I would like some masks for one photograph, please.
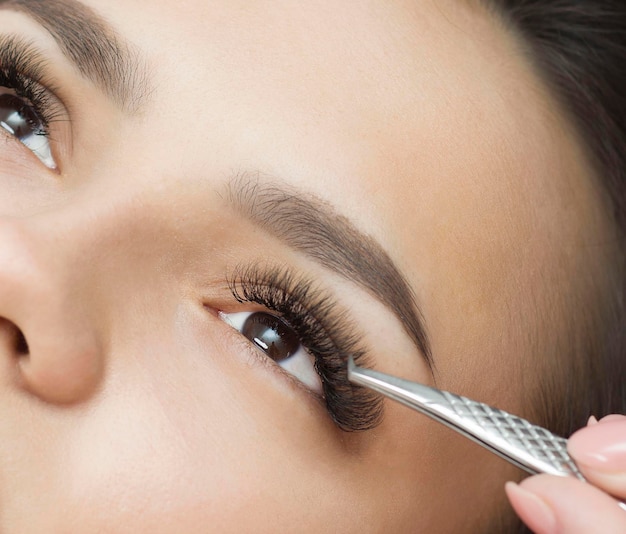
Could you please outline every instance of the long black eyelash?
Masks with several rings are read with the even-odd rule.
[[[351,384],[347,377],[347,359],[350,354],[358,365],[367,365],[366,353],[359,345],[359,338],[345,316],[345,312],[339,312],[333,300],[310,281],[298,278],[286,269],[267,268],[260,265],[238,268],[228,284],[234,296],[239,302],[252,302],[257,303],[281,315],[300,337],[302,344],[315,356],[315,367],[321,378],[327,409],[339,428],[346,431],[362,431],[374,428],[379,424],[382,414],[382,402],[378,396],[363,388]]]
[[[31,105],[41,121],[43,127],[37,134],[49,136],[49,127],[62,113],[58,103],[51,95],[51,89],[47,89],[44,82],[45,61],[34,47],[14,37],[1,37],[0,42],[0,86],[13,90],[15,94],[24,99]]]

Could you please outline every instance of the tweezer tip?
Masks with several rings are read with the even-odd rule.
[[[350,379],[353,375],[357,368],[354,362],[352,355],[351,354],[348,358],[347,365],[348,379]]]

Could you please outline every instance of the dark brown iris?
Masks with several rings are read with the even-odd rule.
[[[11,94],[0,94],[0,121],[2,127],[21,141],[35,135],[40,135],[43,129],[41,120],[33,109],[25,103],[23,99]]]
[[[297,351],[300,346],[300,341],[297,335],[294,331],[283,319],[264,312],[254,312],[246,320],[243,326],[241,333],[261,349],[273,360],[277,362],[283,361],[291,356]]]

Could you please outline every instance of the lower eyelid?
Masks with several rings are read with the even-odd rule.
[[[8,149],[12,151],[14,150],[23,151],[25,155],[23,160],[42,165],[51,172],[59,174],[59,168],[54,151],[51,146],[49,152],[43,160],[41,154],[37,154],[37,149],[29,146],[23,141],[19,139],[2,125],[0,125],[0,141],[11,145],[13,147]],[[47,143],[51,143],[50,137],[46,135],[41,138]],[[11,154],[10,158],[15,158],[15,156]]]
[[[8,150],[14,151],[12,150],[24,151],[24,156],[22,160],[45,166],[45,168],[54,173],[59,174],[59,167],[54,158],[53,154],[50,159],[46,158],[48,162],[44,161],[36,154],[34,150],[26,145],[21,141],[12,136],[9,132],[0,126],[0,143],[8,143],[15,144],[14,147]],[[16,157],[12,155],[9,158],[13,159]],[[2,146],[0,146],[0,150],[2,150]]]
[[[283,362],[277,364],[294,378],[299,381],[309,389],[321,397],[323,397],[323,388],[319,377],[316,371],[316,375],[313,379],[305,368],[300,363],[303,357],[310,359],[309,365],[314,368],[315,359],[302,345],[295,354]]]

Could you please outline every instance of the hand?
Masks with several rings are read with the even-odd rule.
[[[511,482],[507,483],[506,492],[516,512],[531,529],[538,534],[580,534],[585,533],[626,534],[626,513],[609,494],[622,499],[626,498],[626,416],[610,415],[597,422],[592,418],[588,426],[574,433],[568,442],[568,450],[591,485],[573,478],[538,475],[527,478],[518,485]]]

